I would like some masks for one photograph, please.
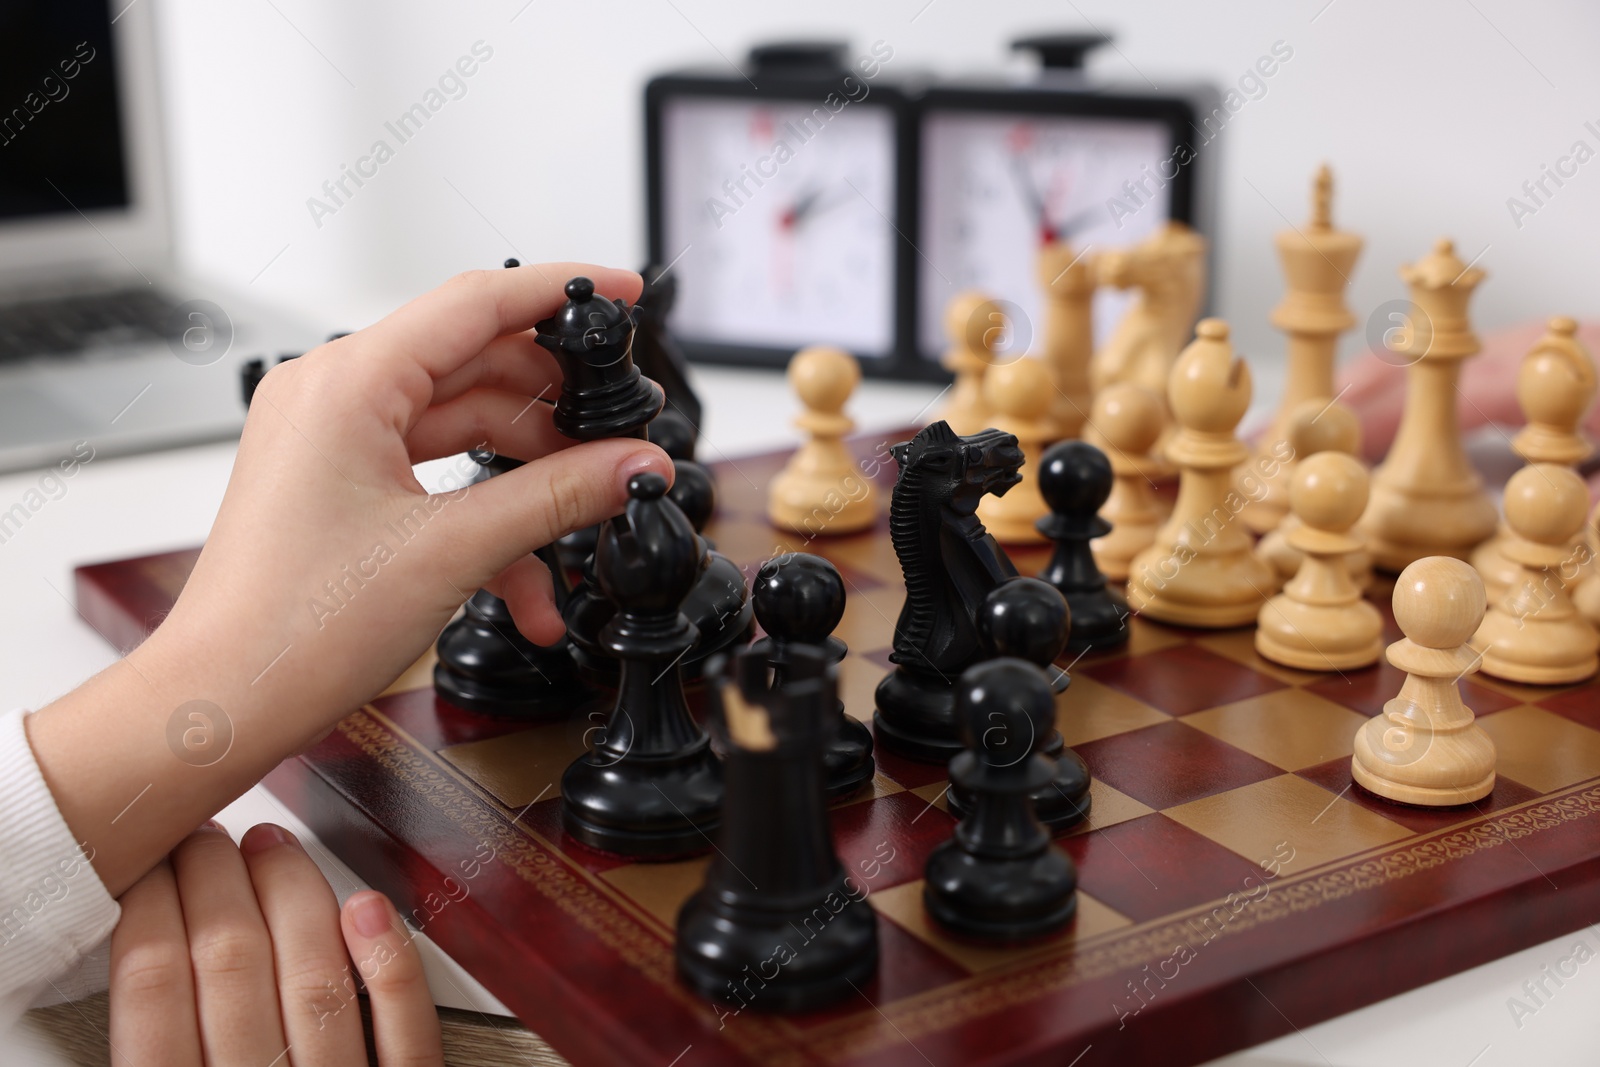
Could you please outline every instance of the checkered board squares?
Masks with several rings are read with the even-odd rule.
[[[1423,810],[1392,805],[1361,791],[1350,780],[1349,759],[1355,733],[1380,706],[1379,686],[1394,695],[1402,678],[1384,667],[1334,677],[1265,667],[1254,654],[1250,632],[1191,633],[1136,619],[1129,647],[1075,663],[1072,684],[1058,698],[1058,727],[1093,772],[1091,817],[1059,841],[1080,868],[1080,916],[1067,932],[1030,946],[976,945],[937,929],[923,911],[921,869],[929,851],[952,832],[943,769],[879,753],[880,771],[869,791],[835,804],[832,817],[840,859],[861,880],[882,920],[897,927],[896,937],[931,950],[952,973],[974,975],[1072,953],[1095,938],[1224,898],[1269,864],[1284,874],[1300,873],[1512,806],[1600,774],[1600,731],[1589,724],[1591,704],[1557,692],[1549,709],[1523,703],[1491,682],[1474,683],[1482,721],[1501,749],[1501,779],[1495,793],[1473,809]],[[677,910],[703,877],[705,859],[645,865],[603,857],[560,835],[559,772],[582,748],[581,732],[569,722],[512,730],[496,737],[439,747],[438,755],[623,895],[668,934]],[[840,668],[841,693],[850,715],[870,722],[873,689],[890,666],[886,656],[903,589],[876,582],[855,597],[839,632],[852,648]],[[387,704],[420,698],[409,693],[380,698],[373,709],[381,715]]]
[[[1351,782],[1350,751],[1355,732],[1397,694],[1404,676],[1387,665],[1326,675],[1287,669],[1260,659],[1249,628],[1212,633],[1134,620],[1128,645],[1070,663],[1071,685],[1057,700],[1057,727],[1094,773],[1090,818],[1057,840],[1079,867],[1078,918],[1059,935],[1019,947],[972,943],[935,928],[921,904],[926,855],[952,833],[945,770],[882,753],[872,787],[830,809],[838,853],[879,915],[881,963],[863,998],[805,1017],[760,1022],[747,1013],[726,1029],[673,978],[670,940],[677,909],[702,880],[706,859],[647,865],[587,849],[562,833],[559,777],[605,714],[604,700],[572,707],[536,726],[470,714],[436,699],[427,659],[276,779],[273,789],[365,878],[410,908],[483,840],[495,842],[498,860],[472,887],[472,905],[449,912],[427,931],[530,1024],[578,1062],[669,1062],[691,1043],[697,1064],[921,1064],[910,1043],[943,1062],[1071,1061],[1093,1043],[1081,1067],[1206,1059],[1482,962],[1458,956],[1462,920],[1524,939],[1498,948],[1509,952],[1600,918],[1600,902],[1573,876],[1548,893],[1540,872],[1600,859],[1600,682],[1543,690],[1471,675],[1461,690],[1500,752],[1496,789],[1476,805],[1433,810],[1388,804]],[[887,670],[904,587],[885,529],[811,540],[769,527],[763,493],[785,457],[771,456],[716,465],[721,500],[708,536],[750,576],[774,552],[812,550],[838,565],[850,599],[837,635],[850,646],[838,674],[847,713],[870,723],[874,689]],[[170,607],[193,552],[81,569],[80,604],[102,632],[134,638]],[[1157,966],[1189,924],[1260,884],[1264,862],[1278,873],[1271,898],[1238,918],[1186,973],[1202,985],[1152,1004],[1124,1031],[1105,1008],[1146,965]],[[1428,964],[1400,975],[1359,954],[1370,940]],[[1287,1014],[1238,1012],[1247,978]],[[1175,1048],[1167,1033],[1222,1034],[1235,1044]],[[1011,553],[1021,573],[1038,574],[1048,552],[1035,547]],[[1373,590],[1391,641],[1397,637],[1384,589]],[[1452,907],[1472,915],[1439,924]]]
[[[944,769],[878,753],[880,771],[870,790],[835,805],[832,818],[841,861],[862,877],[874,906],[900,939],[929,949],[951,970],[971,976],[1071,952],[1099,936],[1224,898],[1269,863],[1285,874],[1303,872],[1515,805],[1600,774],[1600,715],[1569,692],[1535,691],[1551,708],[1525,703],[1525,691],[1479,677],[1463,682],[1463,691],[1500,747],[1500,783],[1477,808],[1434,811],[1392,805],[1353,786],[1348,767],[1355,733],[1398,691],[1404,675],[1387,665],[1327,675],[1281,668],[1256,655],[1252,630],[1190,631],[1134,618],[1128,645],[1071,664],[1072,684],[1058,699],[1058,728],[1094,774],[1091,817],[1060,840],[1080,873],[1080,915],[1068,932],[1023,948],[974,945],[935,928],[923,910],[921,868],[928,852],[951,833]],[[559,834],[559,770],[582,749],[581,732],[570,722],[513,731],[497,737],[440,747],[438,754],[628,898],[665,930],[703,875],[705,859],[642,866],[594,854]],[[773,530],[756,508],[725,502],[709,534],[749,575],[774,551],[810,550],[833,559],[847,582],[848,607],[837,633],[850,647],[838,675],[847,714],[870,723],[875,687],[886,672],[904,589],[887,539],[880,531],[814,541]],[[1012,552],[1022,573],[1035,573],[1045,560],[1041,549]]]

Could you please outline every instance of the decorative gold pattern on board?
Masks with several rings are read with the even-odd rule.
[[[721,1032],[745,1054],[774,1067],[801,1067],[822,1058],[858,1057],[905,1040],[940,1031],[1123,969],[1131,970],[1172,955],[1179,943],[1195,944],[1245,931],[1569,822],[1600,813],[1600,785],[1590,784],[1558,797],[1543,798],[1463,826],[1440,831],[1412,845],[1350,861],[1335,868],[1268,883],[1264,896],[1245,886],[1231,898],[1194,908],[1179,916],[1084,946],[1064,958],[1020,962],[1016,970],[1001,970],[837,1019],[800,1035],[781,1022],[744,1013]],[[363,712],[345,719],[337,727],[347,738],[477,840],[488,842],[513,871],[669,996],[714,1025],[714,1010],[687,992],[676,980],[671,945],[594,890],[556,855],[504,821],[502,817]],[[1229,915],[1225,924],[1215,920],[1218,909]]]
[[[595,891],[555,855],[512,826],[363,711],[340,721],[338,731],[476,841],[488,843],[501,861],[630,966],[713,1028],[716,1021],[714,1008],[690,994],[677,982],[671,946]],[[744,1052],[774,1067],[805,1067],[807,1061],[784,1028],[746,1012],[721,1032]]]
[[[856,1017],[832,1028],[812,1049],[825,1059],[850,1055],[853,1059],[929,1032],[941,1031],[1083,982],[1171,956],[1180,944],[1198,945],[1215,937],[1228,936],[1424,871],[1600,811],[1600,786],[1592,785],[1582,791],[1538,801],[1485,818],[1477,824],[1441,832],[1421,842],[1292,881],[1264,883],[1269,891],[1250,901],[1259,887],[1241,887],[1239,910],[1235,913],[1227,900],[1190,910],[1185,916],[1083,948],[1071,955],[1011,973],[951,985],[883,1007],[884,1017]],[[1218,909],[1229,915],[1225,923],[1214,918]]]

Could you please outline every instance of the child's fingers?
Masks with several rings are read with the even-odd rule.
[[[476,389],[427,409],[406,436],[406,445],[411,462],[418,463],[474,449],[489,448],[498,454],[517,459],[531,460],[572,445],[573,441],[559,433],[552,424],[553,408],[528,396],[488,389]]]
[[[188,943],[174,875],[165,858],[121,896],[121,918],[112,935],[110,963],[110,1044],[113,1067],[143,1067],[150,1064],[201,1067],[202,1060]]]
[[[548,645],[555,643],[564,634],[564,622],[554,603],[553,579],[547,566],[536,556],[524,556],[507,568],[488,585],[489,590],[506,602],[519,631],[535,644]]]
[[[372,890],[352,895],[340,913],[345,943],[369,994],[374,1038],[379,1062],[384,1067],[432,1067],[443,1063],[440,1029],[437,1014],[414,943],[385,896]]]
[[[217,827],[190,834],[171,854],[190,949],[200,1030],[208,1065],[254,1064],[270,1060],[287,1048],[280,1019],[271,940],[243,859],[229,837]]]
[[[626,485],[631,475],[651,471],[672,479],[672,463],[658,447],[633,439],[606,439],[574,445],[473,486],[471,493],[441,513],[455,533],[450,540],[466,569],[490,567],[472,582],[478,586],[517,559],[569,533],[591,526],[621,512],[628,498]]]
[[[565,300],[564,284],[574,276],[587,276],[594,282],[597,293],[632,304],[642,290],[642,280],[634,272],[578,263],[528,265],[514,269],[469,271],[407,304],[358,335],[363,359],[371,360],[384,379],[397,379],[408,365],[420,367],[437,381],[466,364],[498,337],[527,330],[556,311]]]
[[[284,1033],[294,1064],[349,1064],[363,1062],[364,1042],[356,988],[348,963],[336,898],[320,871],[288,831],[271,824],[261,824],[247,832],[239,844],[270,935]]]
[[[436,405],[475,388],[493,388],[553,402],[558,394],[562,376],[552,354],[537,343],[532,330],[497,337],[477,355],[433,382],[433,401]]]

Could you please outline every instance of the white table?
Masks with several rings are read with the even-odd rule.
[[[0,705],[39,707],[113,661],[113,649],[77,616],[72,606],[71,571],[76,565],[194,546],[203,542],[223,493],[235,446],[219,444],[131,458],[97,460],[89,464],[17,534],[0,546],[0,586],[5,595],[0,631],[5,668],[0,677]],[[1600,1063],[1600,964],[1593,959],[1518,1027],[1507,998],[1526,997],[1521,985],[1584,941],[1600,956],[1600,932],[1590,928],[1218,1061],[1212,1067],[1266,1067],[1270,1065],[1491,1067],[1530,1064],[1557,1066]],[[787,421],[797,408],[781,377],[771,373],[700,368],[696,376],[708,413],[701,458],[710,462],[794,443]],[[300,835],[342,899],[364,886],[345,865],[326,851],[300,822],[259,785],[219,815],[235,838],[256,822],[277,821]],[[863,429],[893,429],[916,421],[940,393],[936,386],[864,383],[850,406]],[[419,936],[432,990],[441,1005],[496,1014],[510,1012],[425,936]],[[55,1067],[64,1061],[27,1035],[0,1035],[7,1062]],[[0,476],[0,511],[37,484],[37,473]]]

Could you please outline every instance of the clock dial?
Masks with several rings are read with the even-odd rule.
[[[918,348],[925,358],[936,358],[948,346],[943,320],[947,303],[962,290],[977,289],[1015,304],[1028,318],[1035,348],[1044,305],[1036,275],[1035,257],[1040,241],[1060,237],[1077,249],[1103,250],[1132,244],[1155,231],[1169,217],[1173,146],[1167,124],[1141,120],[1043,116],[950,110],[929,112],[922,125],[920,253],[926,258],[919,287]],[[1132,297],[1104,287],[1095,294],[1096,342],[1103,340]],[[1123,183],[1136,183],[1131,196]],[[1167,185],[1160,181],[1164,162]]]
[[[895,276],[895,123],[888,108],[851,103],[832,113],[825,104],[678,98],[665,104],[661,121],[664,255],[678,257],[679,295],[673,327],[685,340],[792,348],[819,343],[837,344],[870,359],[890,356],[894,344]]]

